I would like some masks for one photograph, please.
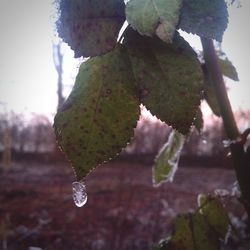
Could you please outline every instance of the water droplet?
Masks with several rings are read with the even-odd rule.
[[[74,202],[77,207],[81,207],[86,204],[87,200],[87,196],[86,187],[83,181],[78,181],[80,182],[73,182],[72,185],[72,194]]]

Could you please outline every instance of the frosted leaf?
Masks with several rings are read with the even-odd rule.
[[[230,145],[238,142],[239,140],[240,142],[240,138],[235,139],[237,140],[223,140],[222,142],[224,147],[226,148],[230,147]]]
[[[230,220],[227,211],[226,211],[224,206],[219,197],[214,197],[209,195],[201,194],[198,197],[199,213],[204,217],[206,221],[209,225],[212,230],[217,234],[220,239],[224,241],[228,236],[228,232],[230,229]],[[203,249],[212,249],[210,248],[202,248]],[[221,249],[219,248],[212,248],[214,249]],[[197,248],[197,249],[201,249],[201,248]]]
[[[230,194],[230,192],[226,189],[218,189],[214,190],[215,195],[221,197],[229,196]]]
[[[72,194],[74,202],[77,207],[81,207],[86,204],[87,200],[87,196],[86,187],[83,181],[79,181],[81,182],[73,182],[72,185]]]
[[[139,32],[141,35],[154,36],[155,34],[166,43],[172,43],[173,39],[179,19],[180,11],[182,4],[182,0],[169,1],[163,0],[132,0],[127,3],[126,8],[126,14],[127,20],[131,27]]]
[[[233,185],[231,192],[231,195],[237,198],[240,198],[241,196],[241,192],[238,182],[236,181]]]
[[[169,166],[171,167],[171,171],[169,172],[167,180],[170,182],[173,182],[174,177],[177,170],[180,156],[181,152],[181,150],[179,150],[176,154],[173,159],[169,160],[168,161]]]
[[[58,35],[70,46],[75,53],[75,57],[82,57],[96,56],[107,53],[115,47],[118,34],[125,20],[125,5],[122,1],[112,0],[95,0],[91,1],[87,0],[76,0],[72,1],[64,0],[60,0],[59,9],[59,19],[57,22]]]
[[[222,41],[223,33],[227,27],[228,19],[228,14],[227,7],[224,0],[201,0],[203,1],[197,0],[183,0],[181,14],[179,22],[179,28],[188,33],[190,33],[216,40],[220,42]]]
[[[178,164],[181,152],[183,146],[185,141],[185,137],[181,134],[174,130],[173,130],[170,135],[167,142],[162,148],[159,153],[156,157],[154,166],[153,167],[153,180],[154,186],[157,186],[164,182],[172,182],[176,171],[178,167]]]

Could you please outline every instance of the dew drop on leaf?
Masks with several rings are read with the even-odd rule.
[[[74,202],[77,207],[81,207],[86,204],[87,200],[87,196],[86,187],[83,181],[79,181],[78,183],[77,181],[72,183],[72,194]]]

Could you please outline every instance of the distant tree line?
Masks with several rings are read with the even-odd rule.
[[[17,114],[12,112],[8,114],[0,114],[0,155],[1,157],[4,150],[4,138],[7,131],[10,135],[11,143],[12,158],[21,158],[26,155],[33,156],[46,155],[47,157],[58,156],[58,151],[56,144],[51,121],[46,116],[35,114],[27,121],[22,114]],[[142,114],[135,131],[135,136],[124,151],[123,155],[146,155],[144,154],[155,155],[166,141],[171,130],[171,128],[158,120]],[[184,147],[183,155],[194,156],[218,156],[227,154],[227,149],[222,142],[226,136],[220,119],[214,116],[212,116],[209,123],[201,133],[194,129],[190,135]],[[248,122],[250,119],[250,111],[239,111],[236,115],[236,117],[243,130],[249,125]]]
[[[34,114],[29,120],[26,120],[22,114],[16,114],[12,112],[8,114],[0,114],[0,153],[3,153],[6,146],[4,142],[4,138],[6,137],[6,133],[10,133],[11,148],[12,158],[22,158],[22,156],[29,155],[50,154],[54,151],[55,145],[55,139],[53,129],[50,121],[47,116]]]

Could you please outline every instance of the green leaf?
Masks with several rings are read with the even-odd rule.
[[[126,15],[128,23],[136,30],[143,35],[153,36],[155,34],[164,41],[168,43],[171,43],[174,35],[179,18],[180,11],[182,0],[167,1],[165,0],[130,0],[126,6]]]
[[[184,39],[176,32],[172,44],[166,44],[156,37],[152,38],[140,36],[136,31],[129,29],[124,33],[124,43],[128,50],[134,75],[137,83],[138,94],[141,101],[150,111],[154,115],[183,134],[187,134],[193,122],[200,104],[203,78],[200,64],[194,51]]]
[[[227,28],[228,18],[227,6],[224,0],[183,0],[183,6],[181,10],[179,28],[189,33],[197,34],[197,35],[209,38],[214,39],[221,42],[222,40],[223,34],[226,28]]]
[[[60,17],[58,23],[57,22],[59,36],[62,37],[65,42],[68,43],[75,53],[75,57],[85,56],[85,57],[103,54],[113,49],[116,44],[119,31],[125,20],[125,6],[123,0],[77,0],[71,1],[65,0],[61,0],[60,5]]]
[[[170,242],[171,249],[190,250],[198,249],[207,250],[220,250],[220,245],[219,240],[214,233],[210,228],[204,217],[198,213],[193,214],[187,214],[179,215],[176,220],[175,225],[175,229],[174,233]]]
[[[200,208],[200,212],[204,217],[206,220],[216,233],[218,233],[220,238],[225,239],[226,236],[230,227],[230,220],[227,212],[222,204],[219,199],[214,197],[203,195],[199,195],[198,198],[198,203]]]
[[[190,228],[190,214],[182,214],[177,216],[175,223],[174,232],[170,242],[172,248],[171,249],[187,250],[191,250],[195,249],[194,247],[194,243],[193,238],[192,231]]]
[[[238,75],[236,69],[233,65],[231,61],[227,58],[223,59],[218,59],[218,62],[219,64],[223,75],[235,81],[239,81]]]
[[[205,219],[201,214],[197,213],[196,213],[192,215],[191,219],[192,221],[192,225],[191,230],[192,230],[195,247],[194,249],[211,250],[220,250],[220,244],[219,239],[216,235],[214,231],[211,229],[209,225]]]
[[[185,141],[185,137],[181,134],[176,131],[173,130],[169,136],[167,143],[162,147],[157,156],[155,160],[155,163],[153,167],[153,181],[154,185],[158,185],[164,182],[171,181],[172,181],[175,173],[177,169],[181,151],[184,143]]]
[[[220,117],[221,115],[221,113],[218,101],[217,100],[216,94],[209,75],[208,74],[205,63],[204,65],[203,63],[202,67],[204,76],[204,97],[208,104],[211,109],[216,116]]]
[[[69,97],[56,116],[54,126],[58,143],[74,167],[77,178],[79,180],[86,176],[93,168],[102,163],[117,155],[127,143],[133,135],[135,126],[139,116],[139,103],[135,95],[135,91],[127,58],[126,51],[119,46],[113,51],[103,56],[93,58],[82,64],[76,79],[75,85]]]

